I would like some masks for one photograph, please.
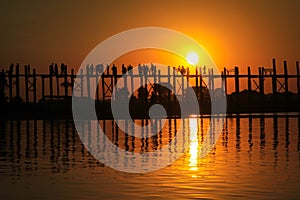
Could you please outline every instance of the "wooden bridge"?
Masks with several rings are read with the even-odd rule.
[[[15,67],[12,63],[8,70],[3,69],[0,73],[0,91],[7,96],[9,102],[13,102],[16,98],[21,97],[27,103],[37,103],[39,99],[45,100],[49,99],[52,100],[68,98],[72,96],[72,87],[76,90],[80,90],[80,96],[85,97],[94,98],[98,101],[103,101],[111,98],[114,87],[119,79],[124,78],[124,88],[133,93],[134,83],[139,80],[141,86],[148,83],[151,78],[155,83],[160,84],[165,83],[172,86],[175,91],[185,96],[190,82],[194,83],[194,88],[199,99],[201,99],[202,92],[202,88],[207,88],[212,96],[215,91],[215,81],[222,81],[220,85],[227,96],[228,94],[228,81],[231,80],[234,82],[234,91],[238,94],[241,90],[240,83],[242,79],[247,79],[247,88],[242,88],[251,91],[256,91],[265,95],[265,80],[271,80],[272,93],[275,94],[279,92],[289,93],[289,80],[294,79],[297,83],[296,88],[299,100],[300,98],[300,77],[299,62],[295,62],[296,74],[289,74],[286,60],[283,62],[284,74],[277,74],[276,60],[272,59],[272,68],[259,67],[258,74],[253,74],[249,66],[246,74],[240,74],[239,68],[230,69],[224,68],[221,74],[217,74],[211,69],[206,70],[202,67],[197,67],[192,74],[187,67],[184,74],[178,73],[177,69],[170,67],[167,68],[167,73],[163,73],[159,70],[150,70],[146,74],[125,72],[129,69],[122,67],[122,72],[119,74],[116,68],[112,69],[106,68],[106,70],[91,66],[87,66],[85,70],[81,69],[77,75],[77,80],[74,69],[68,70],[67,66],[62,63],[59,70],[57,64],[50,64],[48,74],[38,74],[35,69],[31,70],[29,65],[24,66],[23,71],[18,63]],[[91,96],[90,85],[98,83],[95,97]],[[152,83],[148,89],[150,94],[151,90],[156,90]],[[169,91],[168,97],[171,98],[171,92]],[[183,81],[185,77],[187,81]]]

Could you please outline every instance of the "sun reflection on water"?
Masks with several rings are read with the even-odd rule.
[[[190,118],[189,121],[189,126],[190,142],[189,155],[190,153],[189,166],[190,167],[189,170],[192,171],[198,171],[198,145],[199,147],[198,138],[198,127],[197,118]]]

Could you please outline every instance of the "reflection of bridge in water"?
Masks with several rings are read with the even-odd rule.
[[[31,173],[44,170],[53,173],[63,173],[76,168],[104,166],[100,162],[93,158],[85,148],[79,138],[73,122],[71,121],[57,121],[29,120],[15,121],[1,121],[1,165],[0,169],[1,173],[7,173],[16,176],[26,173]],[[223,130],[220,136],[218,143],[212,151],[212,155],[220,155],[222,151],[238,155],[241,153],[250,155],[247,157],[237,157],[234,159],[249,159],[257,153],[262,161],[267,157],[272,161],[275,167],[278,163],[278,157],[289,159],[289,154],[300,151],[300,117],[281,116],[277,115],[267,117],[262,116],[243,118],[231,118],[227,119]],[[129,135],[120,130],[115,122],[111,120],[104,120],[98,121],[112,143],[125,150],[131,152],[141,153],[150,151],[159,150],[171,141],[176,139],[176,135],[179,128],[181,126],[189,141],[180,141],[170,148],[170,152],[179,151],[183,149],[181,147],[189,143],[189,148],[185,153],[189,159],[188,164],[191,170],[196,170],[200,162],[197,154],[205,137],[209,137],[210,142],[214,142],[215,138],[215,133],[208,132],[210,120],[209,118],[193,118],[189,119],[184,119],[181,125],[177,119],[166,120],[164,127],[159,121],[141,120],[135,120],[137,124],[150,124],[149,128],[145,132],[145,137],[152,131],[159,130],[162,126],[162,131],[152,137],[144,138],[137,138]],[[91,140],[91,144],[95,144],[99,151],[105,151],[105,144],[101,143],[101,138],[93,135],[90,131],[90,122],[86,121],[82,121],[82,129],[87,137]],[[128,132],[134,132],[136,125],[128,123]],[[130,165],[132,161],[127,160],[119,160],[119,162],[128,162]],[[195,133],[195,126],[199,128]]]

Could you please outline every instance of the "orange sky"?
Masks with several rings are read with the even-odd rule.
[[[248,65],[254,66],[254,72],[258,66],[269,66],[273,57],[277,58],[280,66],[283,59],[287,59],[290,65],[290,69],[294,71],[294,64],[296,60],[300,60],[300,24],[300,1],[292,1],[269,0],[263,1],[203,1],[199,0],[191,1],[160,1],[156,0],[148,1],[123,1],[80,1],[46,2],[34,1],[26,2],[0,1],[0,25],[1,29],[0,68],[4,68],[11,62],[18,62],[22,65],[29,63],[40,71],[46,71],[51,62],[63,62],[72,67],[78,67],[89,52],[99,43],[109,37],[122,31],[133,28],[149,26],[165,27],[179,31],[197,40],[209,53],[218,66],[231,66],[239,65],[245,72]]]

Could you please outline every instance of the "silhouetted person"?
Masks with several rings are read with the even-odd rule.
[[[14,64],[11,64],[9,70],[12,74],[13,70]]]
[[[29,63],[27,66],[27,70],[28,74],[31,74],[31,69]]]
[[[92,63],[89,68],[89,74],[92,75],[93,75],[94,67]]]
[[[180,70],[180,71],[183,76],[186,72],[186,70],[183,65]]]
[[[143,72],[144,76],[147,76],[148,74],[149,69],[147,65],[143,65]]]
[[[104,67],[103,64],[98,64],[97,66],[96,64],[96,69],[97,73],[102,74],[103,72]]]
[[[53,67],[54,65],[52,62],[51,65],[49,65],[50,74],[53,75],[54,73]]]
[[[87,64],[86,69],[86,73],[88,76],[90,72],[90,68],[89,64]]]
[[[108,76],[110,74],[109,70],[110,66],[107,64],[106,68],[107,74]]]
[[[124,64],[122,64],[122,74],[126,74],[127,70]]]
[[[142,76],[143,74],[143,66],[142,68],[141,64],[138,65],[139,76]]]
[[[150,101],[151,105],[155,104],[156,102],[157,96],[155,92],[153,90],[151,94]]]
[[[138,100],[141,102],[146,103],[147,101],[148,96],[149,94],[147,88],[143,86],[141,86],[138,90]]]
[[[113,76],[117,76],[117,68],[114,63],[112,67],[112,72]]]
[[[54,68],[54,72],[57,77],[58,75],[58,67],[57,63],[55,63]]]
[[[61,73],[59,74],[63,75],[66,74],[67,67],[66,66],[64,63],[61,63]]]
[[[132,69],[133,71],[133,66],[131,65],[128,66],[128,71],[131,76],[133,73]]]
[[[151,67],[150,68],[152,75],[156,74],[156,66],[151,63]]]

